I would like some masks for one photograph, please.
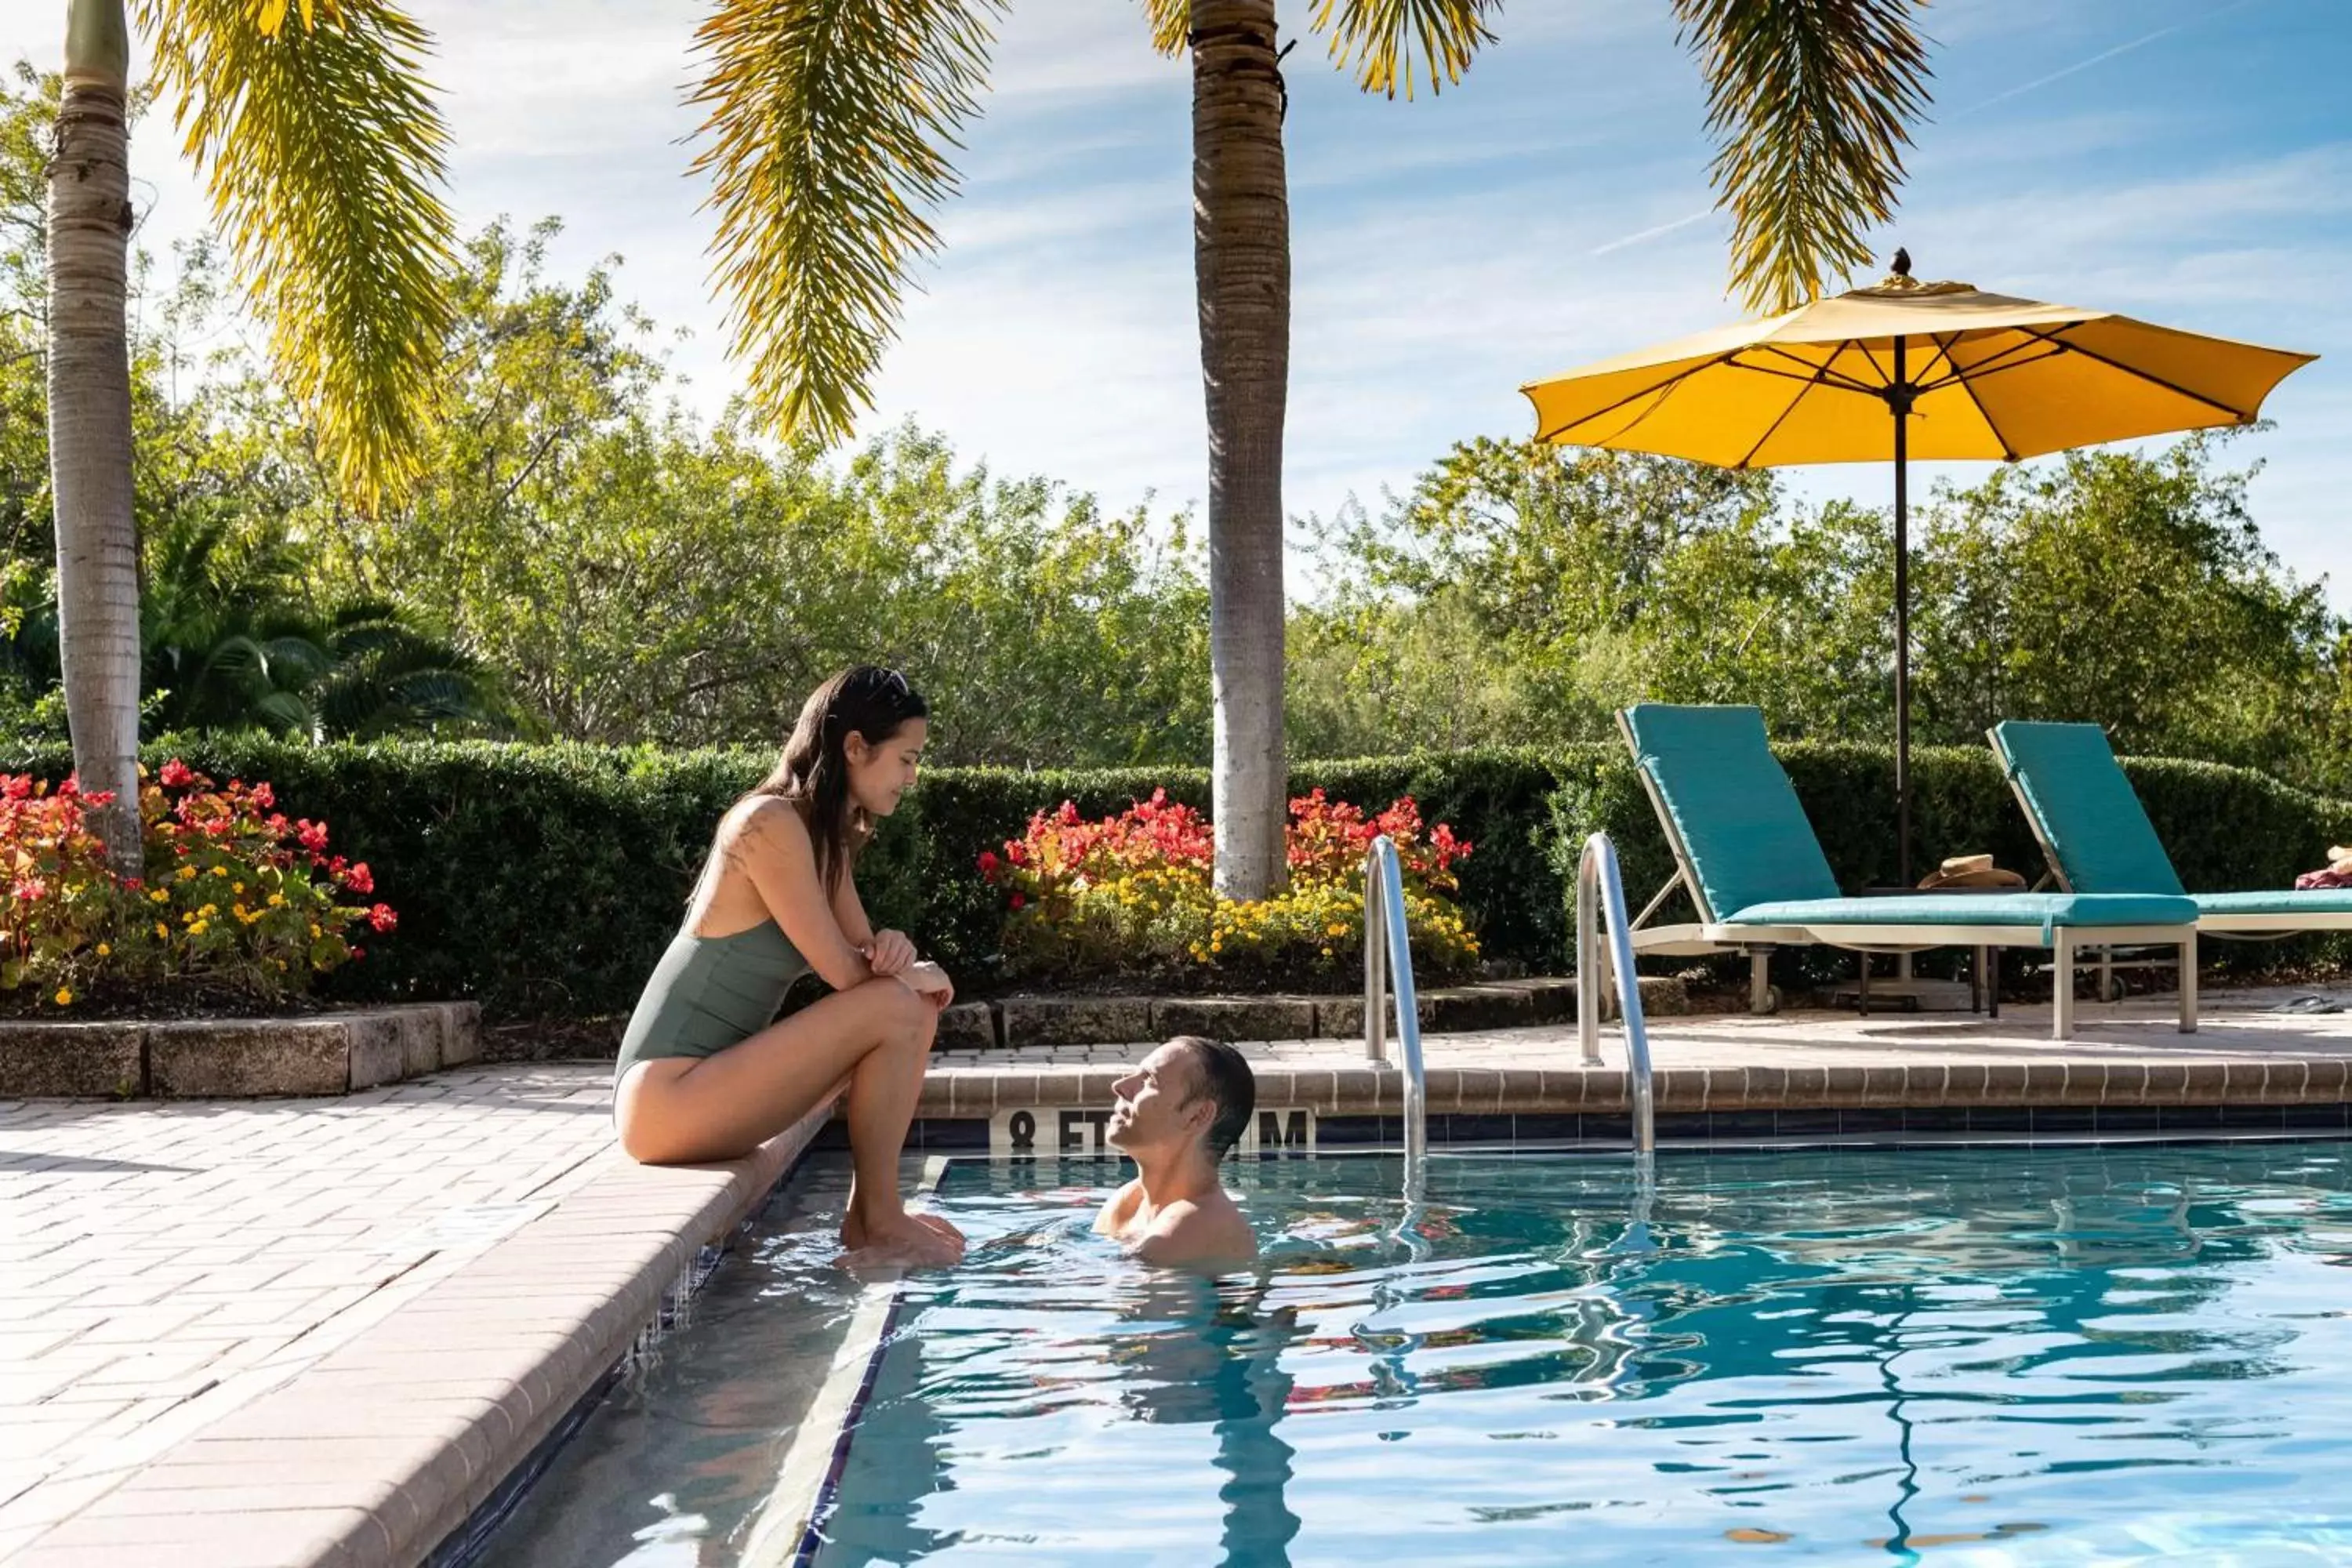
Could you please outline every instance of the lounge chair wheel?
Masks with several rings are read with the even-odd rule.
[[[2126,988],[2121,977],[2111,977],[2104,989],[2104,1000],[2111,1004],[2121,1002],[2126,996]]]

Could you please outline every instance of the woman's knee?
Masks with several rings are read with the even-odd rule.
[[[936,1030],[938,1011],[929,999],[893,977],[877,977],[859,988],[869,995],[882,1035],[887,1041],[918,1040],[927,1048]]]

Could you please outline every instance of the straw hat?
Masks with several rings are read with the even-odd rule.
[[[1990,854],[1978,854],[1948,858],[1942,861],[1937,870],[1920,881],[1918,887],[1924,890],[1957,888],[2024,888],[2027,880],[2018,873],[1997,868]]]

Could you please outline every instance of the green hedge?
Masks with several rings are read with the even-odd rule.
[[[626,1010],[677,924],[716,818],[771,765],[770,753],[410,742],[310,747],[250,737],[205,736],[148,747],[151,766],[174,754],[218,778],[269,779],[288,814],[326,818],[339,850],[367,860],[402,922],[396,934],[369,943],[369,961],[330,978],[331,994],[355,998],[471,995],[494,1017],[578,1016]],[[1605,827],[1616,839],[1636,910],[1673,869],[1661,836],[1622,749],[1595,745],[1544,752],[1503,749],[1299,765],[1292,785],[1368,805],[1412,793],[1429,822],[1448,821],[1478,847],[1463,868],[1462,899],[1490,956],[1556,972],[1565,963],[1574,855],[1586,832]],[[858,878],[876,921],[907,930],[974,992],[989,985],[1000,908],[973,866],[980,852],[1017,833],[1032,811],[1070,799],[1090,816],[1113,812],[1154,787],[1206,810],[1209,779],[1202,769],[1053,772],[933,769],[872,847]],[[2213,764],[2143,758],[2126,764],[2191,889],[2282,887],[2352,834],[2352,804],[2312,797],[2256,773]],[[1853,888],[1893,879],[1892,756],[1885,749],[1799,743],[1780,752],[1843,882]],[[1920,858],[1985,849],[2030,876],[2040,870],[2034,846],[1988,751],[1923,750],[1915,756]],[[0,770],[61,776],[70,764],[61,747],[0,752]]]

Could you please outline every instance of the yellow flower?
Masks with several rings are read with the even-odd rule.
[[[314,940],[320,938],[321,934],[321,929],[317,923],[312,923],[310,927],[310,934]]]
[[[60,987],[54,996],[55,1004],[60,1006],[69,1005],[74,999],[72,992],[68,988]]]
[[[194,879],[197,875],[196,868],[183,864],[178,869],[176,873],[177,879],[185,880]]]
[[[274,961],[277,969],[280,972],[285,972],[287,969],[287,963],[282,959]]]
[[[188,928],[188,933],[193,936],[201,934],[206,931],[209,922],[200,919],[194,921]]]
[[[159,941],[167,941],[170,934],[168,926],[163,922],[157,921],[154,928],[156,935]]]
[[[280,907],[286,902],[282,893],[273,892],[269,897],[268,902],[269,907],[274,908]]]
[[[217,913],[217,905],[207,902],[197,911],[200,916],[208,918]]]
[[[166,889],[158,889],[151,892],[150,897],[152,901],[159,903],[168,902],[170,895]]]
[[[112,951],[110,943],[101,942],[97,944],[95,951],[100,957],[110,956]]]
[[[246,890],[245,884],[241,881],[233,882],[232,889],[233,893],[241,895]]]
[[[222,866],[215,866],[210,870],[213,876],[225,879],[228,877],[229,873],[226,868]]]

